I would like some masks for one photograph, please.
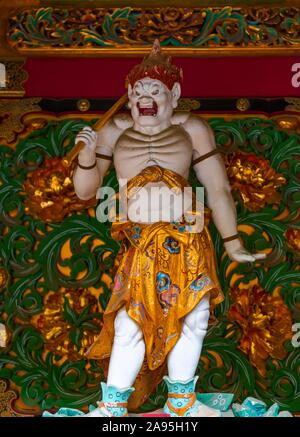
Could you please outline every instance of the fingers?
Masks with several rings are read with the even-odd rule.
[[[81,141],[83,141],[88,148],[92,150],[94,150],[96,146],[97,137],[97,133],[91,128],[87,126],[88,127],[84,127],[77,135],[75,140],[75,144],[76,144]]]
[[[264,259],[266,258],[266,254],[264,253],[260,253],[252,254],[245,250],[238,250],[240,251],[233,252],[230,257],[232,259],[238,262],[254,262],[257,260]]]
[[[257,260],[261,259],[265,259],[267,255],[266,253],[255,253],[257,254],[252,254],[253,257]]]
[[[239,254],[235,254],[233,255],[233,259],[238,262],[254,262],[255,260],[255,259],[251,254],[241,253]]]
[[[87,133],[94,134],[92,133],[96,134],[96,132],[89,126],[85,126],[79,133],[79,134],[83,133]]]
[[[94,132],[80,132],[76,137],[76,142],[78,142],[79,138],[84,140],[91,141],[96,141],[97,137],[97,134]]]

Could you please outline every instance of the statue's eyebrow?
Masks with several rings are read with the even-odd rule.
[[[138,85],[141,85],[144,89],[143,82],[140,80],[138,80],[134,86],[135,89]]]
[[[160,88],[159,89],[163,88],[163,86],[161,82],[159,81],[155,81],[157,82],[152,83],[154,82],[151,83],[151,88],[156,87]]]

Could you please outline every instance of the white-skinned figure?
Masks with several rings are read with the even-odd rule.
[[[158,206],[148,201],[151,196],[136,196],[137,188],[147,194],[156,186],[172,190],[189,186],[187,180],[191,164],[199,181],[205,188],[208,206],[217,229],[223,239],[226,251],[231,259],[238,262],[251,262],[264,258],[265,254],[251,254],[244,248],[237,230],[236,211],[223,162],[217,151],[213,132],[207,123],[198,116],[186,112],[174,111],[181,93],[182,71],[161,53],[159,42],[155,41],[152,52],[127,75],[127,83],[130,114],[115,115],[98,133],[87,127],[77,135],[76,142],[83,141],[85,145],[78,155],[78,165],[74,173],[74,185],[77,196],[82,199],[94,197],[113,159],[118,180],[127,180],[128,220],[112,222],[111,234],[115,239],[123,242],[122,256],[114,280],[111,297],[103,317],[104,325],[98,338],[88,351],[87,357],[107,362],[107,382],[102,384],[102,400],[89,416],[127,416],[129,407],[136,408],[143,403],[163,377],[167,385],[169,395],[163,411],[172,416],[200,416],[219,415],[216,411],[202,404],[196,398],[195,389],[197,378],[196,373],[211,310],[224,299],[217,277],[213,245],[206,226],[199,232],[191,232],[181,214],[176,219],[176,206],[170,216],[170,205],[164,203]]]

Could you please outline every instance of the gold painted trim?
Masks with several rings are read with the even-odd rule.
[[[41,99],[39,98],[10,99],[0,99],[0,113],[3,118],[0,122],[0,140],[2,144],[14,143],[19,136],[20,133],[24,131],[25,127],[23,118],[26,114],[30,112],[34,112],[35,114],[41,110],[39,103]]]
[[[18,59],[20,60],[12,59],[0,59],[0,63],[4,64],[6,68],[6,87],[0,88],[0,98],[11,97],[22,97],[25,95],[25,91],[23,87],[23,83],[28,79],[28,73],[23,69],[24,65],[24,59]]]
[[[28,113],[24,115],[23,121],[25,125],[29,125],[33,120],[37,119],[45,119],[51,121],[60,121],[66,119],[77,119],[89,121],[99,117],[100,120],[103,114],[99,114],[99,111],[95,112],[89,112],[88,114],[71,112],[67,113],[59,114],[58,115],[45,112],[33,113]],[[212,117],[223,118],[227,120],[234,119],[253,118],[257,118],[258,114],[262,119],[277,119],[285,116],[289,113],[284,111],[280,114],[272,115],[269,116],[264,112],[257,111],[249,113],[239,113],[217,112],[219,113],[211,112],[199,113],[195,110],[195,114],[200,116],[202,118],[208,119]],[[300,114],[292,114],[292,116],[300,119]]]
[[[228,6],[228,0],[162,0],[127,0],[126,3],[122,0],[115,0],[113,3],[112,0],[4,0],[0,1],[0,5],[8,7],[29,7],[36,6],[45,7],[49,6],[60,7],[78,7],[82,8],[87,7],[104,7],[108,8],[129,7],[149,8],[160,7],[219,7]],[[299,6],[299,0],[230,0],[230,6],[253,7],[286,7]]]
[[[282,56],[299,55],[300,51],[300,43],[298,47],[272,47],[238,48],[175,48],[163,47],[163,50],[167,55],[177,57],[197,57],[244,56],[248,57],[255,56]],[[18,52],[24,56],[29,57],[69,57],[95,57],[99,58],[104,57],[139,57],[149,54],[149,46],[146,48],[135,47],[105,48],[88,48],[84,49],[76,48],[69,49],[63,48],[45,48],[28,50],[30,49],[19,49]]]
[[[300,96],[299,98],[295,97],[287,97],[284,99],[288,105],[285,107],[285,111],[291,111],[300,112]]]
[[[0,381],[0,417],[12,417],[21,416],[21,415],[15,412],[13,408],[13,403],[18,397],[18,393],[13,390],[9,389],[9,384],[7,380],[1,378]]]

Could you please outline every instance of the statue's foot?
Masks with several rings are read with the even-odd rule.
[[[179,406],[181,407],[175,406],[174,398],[168,400],[164,408],[164,413],[169,415],[173,417],[221,417],[222,413],[218,410],[209,407],[203,404],[196,399],[195,392],[194,395],[189,398],[191,399],[185,398],[185,400],[192,401],[187,403],[186,407]],[[183,403],[179,401],[183,398],[178,398],[177,404],[181,405]]]
[[[172,381],[167,377],[163,377],[168,387],[168,399],[164,407],[164,413],[168,414],[173,417],[221,417],[221,411],[208,407],[196,399],[195,387],[198,377],[195,377],[187,381]]]
[[[107,404],[103,402],[97,402],[98,407],[83,416],[86,417],[128,417],[127,409],[128,408],[124,407],[124,404],[117,406],[116,402],[112,408],[111,404]],[[110,409],[111,411],[108,410]]]
[[[131,394],[135,389],[131,387],[120,389],[114,386],[106,384],[102,382],[101,384],[102,390],[102,401],[97,403],[98,407],[86,414],[85,413],[85,417],[128,417],[127,405],[128,399]]]

